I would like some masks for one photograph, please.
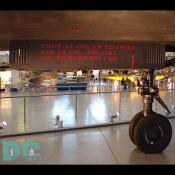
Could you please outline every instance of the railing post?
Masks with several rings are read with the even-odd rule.
[[[77,103],[77,95],[76,93],[75,100],[76,104],[75,105],[75,116],[77,120],[77,106],[78,108]]]
[[[25,133],[26,131],[26,98],[24,96],[24,123]]]
[[[119,92],[119,114],[121,117],[121,92]]]

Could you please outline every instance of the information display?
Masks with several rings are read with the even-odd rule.
[[[120,41],[80,40],[29,40],[17,41],[15,40],[10,42],[10,67],[18,69],[35,69],[39,70],[62,69],[142,69],[158,67],[163,67],[165,58],[165,50],[164,46],[157,43],[147,42],[138,42]]]

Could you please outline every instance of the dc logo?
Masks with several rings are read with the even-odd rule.
[[[26,142],[23,146],[23,148],[20,148],[19,144],[14,141],[2,141],[2,159],[5,161],[9,161],[17,159],[21,154],[26,160],[36,160],[40,159],[40,153],[39,155],[38,151],[40,148],[40,144],[35,141],[30,141]]]

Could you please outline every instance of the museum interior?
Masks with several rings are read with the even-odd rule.
[[[124,10],[75,10],[19,11],[0,11],[0,143],[0,164],[106,164],[120,165],[125,164],[175,164],[175,137],[174,133],[175,129],[175,22],[175,11],[167,10],[134,10],[130,11]]]

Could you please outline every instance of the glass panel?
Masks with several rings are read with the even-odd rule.
[[[86,125],[95,124],[106,123],[110,122],[110,119],[111,115],[116,114],[118,111],[119,113],[119,93],[99,93],[95,94],[81,94],[77,95],[78,99],[78,116],[77,114],[78,121],[78,125]]]
[[[174,95],[175,90],[161,90],[160,92],[160,96],[164,102],[168,107],[171,112],[174,112],[170,115],[173,115],[175,112],[175,93]],[[166,115],[166,111],[157,101],[157,112],[163,115]]]
[[[28,97],[26,101],[26,109],[27,127],[27,131],[44,130],[55,129],[53,128],[58,128],[58,127],[54,125],[54,120],[57,114],[58,115],[59,115],[61,120],[63,120],[63,123],[64,127],[75,126],[75,107],[74,96],[72,95],[62,95],[58,96],[48,96],[32,97]]]
[[[115,123],[124,122],[129,122],[133,117],[137,113],[142,110],[142,97],[136,92],[127,91],[111,92],[89,93],[84,93],[76,91],[76,93],[72,94],[53,94],[50,96],[43,95],[35,94],[36,96],[21,97],[17,97],[17,94],[12,96],[14,98],[5,98],[6,95],[1,95],[0,104],[0,121],[6,121],[8,126],[1,130],[0,131],[1,134],[23,132],[27,131],[28,132],[52,130],[60,127],[54,124],[56,116],[59,115],[61,122],[62,120],[63,127],[72,127],[90,125],[106,123],[117,122]],[[175,99],[174,90],[161,90],[160,95],[163,100],[167,105],[172,112],[173,110],[173,116],[175,113]],[[159,103],[154,100],[153,106],[153,110],[161,114],[165,115],[165,111]],[[111,118],[113,114],[114,118]]]
[[[7,123],[7,127],[0,131],[0,133],[10,133],[23,132],[25,131],[24,120],[24,107],[23,98],[2,98],[4,99],[0,99],[0,121],[6,121]]]
[[[127,92],[121,92],[121,115],[120,113],[121,117],[120,118],[122,122],[126,121],[130,121],[136,113],[137,113],[141,111],[143,107],[142,103],[142,99],[141,95],[140,95],[136,92],[129,92],[125,91]]]

